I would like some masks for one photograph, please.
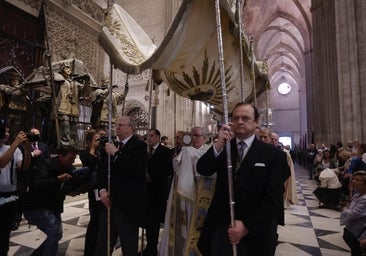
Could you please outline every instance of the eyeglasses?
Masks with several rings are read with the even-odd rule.
[[[118,126],[130,126],[130,124],[118,124]]]
[[[242,122],[247,122],[252,120],[254,119],[248,116],[233,116],[232,119],[233,121],[238,122],[240,120],[244,121]]]
[[[192,134],[193,137],[200,137],[204,135],[198,134]]]

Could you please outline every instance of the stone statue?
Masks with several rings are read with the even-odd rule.
[[[117,110],[117,106],[121,104],[122,104],[125,99],[127,93],[123,93],[123,94],[113,90],[114,89],[119,87],[117,85],[113,85],[112,88],[112,95],[110,98],[109,94],[105,97],[102,107],[100,119],[101,126],[103,127],[107,127],[109,122],[109,100],[111,99],[112,100],[111,119],[112,124],[114,124],[118,115]]]
[[[4,115],[5,120],[10,126],[10,132],[11,136],[17,136],[18,132],[25,129],[26,120],[27,114],[26,116],[27,107],[29,100],[28,93],[23,84],[23,79],[20,73],[15,72],[11,72],[9,77],[10,85],[0,85],[0,90],[2,94],[0,105],[2,114]]]
[[[105,129],[108,125],[109,121],[109,101],[111,97],[111,101],[112,99],[111,120],[112,124],[114,124],[118,115],[117,110],[117,106],[123,103],[126,97],[128,91],[128,87],[127,85],[123,93],[118,92],[113,89],[118,88],[117,84],[112,86],[112,97],[109,96],[109,90],[108,88],[109,82],[108,78],[104,77],[101,81],[102,85],[97,89],[93,93],[92,105],[93,107],[91,121],[93,127],[97,129],[101,128]]]
[[[107,77],[105,77],[101,79],[101,86],[96,89],[96,90],[92,92],[92,112],[90,120],[90,124],[91,123],[93,128],[101,128],[101,124],[100,121],[103,104],[103,103],[105,99],[108,95],[108,87],[109,81]]]
[[[61,64],[61,69],[60,74],[64,77],[64,81],[60,84],[58,89],[56,95],[55,105],[57,113],[57,117],[59,121],[60,135],[61,143],[64,145],[73,145],[77,139],[76,128],[76,123],[78,122],[79,110],[79,90],[84,86],[77,81],[72,79],[72,72],[71,65],[65,62]]]

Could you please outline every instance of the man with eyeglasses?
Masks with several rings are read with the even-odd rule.
[[[256,128],[259,124],[259,114],[256,108],[248,103],[237,103],[232,112],[232,122],[222,125],[218,135],[218,141],[198,160],[197,167],[198,173],[206,176],[216,174],[217,179],[214,197],[207,214],[198,244],[199,249],[203,256],[209,256],[233,255],[233,244],[237,247],[238,255],[253,256],[259,255],[266,256],[274,255],[277,242],[277,224],[282,223],[284,218],[283,195],[284,190],[282,170],[282,162],[279,152],[272,146],[259,140],[255,136]],[[231,222],[229,204],[229,191],[228,186],[226,142],[230,142],[233,179],[233,190],[235,217],[234,226],[230,226]]]
[[[208,147],[205,143],[205,137],[203,128],[194,126],[191,130],[192,141],[190,146],[183,146],[181,152],[175,157],[173,161],[175,172],[169,196],[165,219],[163,235],[159,251],[159,256],[182,255],[197,255],[197,250],[195,245],[199,235],[199,228],[197,228],[202,222],[204,210],[207,205],[200,207],[196,207],[201,196],[208,194],[213,186],[212,180],[203,188],[200,177],[196,170],[196,164],[198,159],[207,151]],[[197,212],[199,208],[202,212]]]
[[[101,182],[99,185],[99,192],[101,200],[105,207],[104,211],[101,212],[100,227],[98,235],[98,242],[95,255],[106,255],[107,247],[107,208],[110,208],[111,246],[112,251],[118,235],[120,242],[123,255],[137,255],[138,251],[138,233],[139,227],[143,222],[145,212],[146,200],[146,175],[147,153],[147,147],[146,143],[140,140],[133,134],[135,129],[135,122],[130,116],[122,116],[117,119],[115,127],[117,137],[119,142],[117,147],[114,143],[105,143],[105,151],[110,157],[110,191],[107,190],[108,186],[108,160],[106,157],[102,163],[101,176]]]

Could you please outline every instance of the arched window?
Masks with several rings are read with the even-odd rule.
[[[149,128],[148,121],[148,114],[142,109],[137,107],[128,112],[128,116],[129,116],[134,120],[135,120],[136,125],[135,130],[136,134],[142,135],[146,134]]]

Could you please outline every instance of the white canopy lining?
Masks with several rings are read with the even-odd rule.
[[[214,0],[185,0],[181,5],[161,45],[157,48],[148,36],[136,22],[119,5],[114,4],[110,11],[103,28],[100,40],[104,48],[109,55],[113,64],[126,73],[137,74],[148,68],[159,70],[163,79],[173,91],[180,95],[191,99],[204,101],[214,105],[217,109],[222,109],[222,95],[219,70]],[[223,5],[227,8],[221,12],[226,81],[229,110],[241,99],[240,90],[240,57],[239,40],[233,36],[229,25],[232,21],[233,14],[231,10],[227,13],[228,5]],[[249,75],[250,71],[249,62],[244,63],[246,101],[250,101],[252,94],[252,82]],[[256,91],[259,93],[264,91],[266,76],[264,80],[258,73]]]

